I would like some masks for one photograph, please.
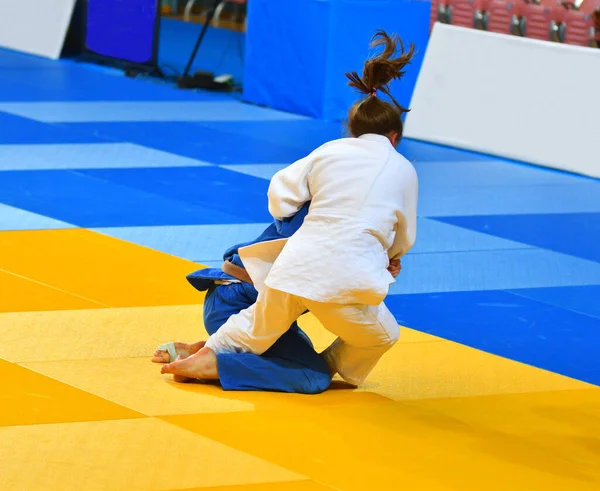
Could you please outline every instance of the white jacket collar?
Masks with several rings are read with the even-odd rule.
[[[357,138],[370,141],[378,142],[389,145],[393,148],[393,146],[391,142],[387,136],[376,134],[365,134]]]

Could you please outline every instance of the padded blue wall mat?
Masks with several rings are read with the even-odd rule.
[[[268,0],[256,0],[248,3],[248,33],[246,39],[245,70],[243,83],[245,100],[258,104],[319,118],[323,112],[324,91],[327,81],[329,5],[329,0],[290,0],[283,2]]]
[[[600,213],[556,213],[554,214],[514,215],[509,216],[503,215],[448,217],[441,217],[436,219],[444,222],[512,240],[600,262]],[[596,199],[600,201],[600,182],[596,191]],[[600,285],[600,276],[597,281]]]
[[[476,292],[444,293],[421,295],[396,295],[388,298],[387,303],[400,324],[404,325],[492,353],[592,383],[600,385],[600,319],[596,318],[501,291],[493,292],[480,291]]]
[[[415,42],[418,50],[402,81],[393,86],[395,95],[400,103],[408,107],[429,37],[430,1],[396,0],[292,0],[275,2],[271,0],[253,0],[248,6],[248,27],[244,89],[244,97],[248,101],[329,121],[339,121],[346,117],[349,107],[358,97],[347,85],[346,72],[355,70],[360,72],[369,54],[369,43],[374,33],[381,28],[401,34],[406,43]],[[273,76],[275,66],[277,77]]]

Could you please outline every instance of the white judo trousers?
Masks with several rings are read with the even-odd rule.
[[[268,350],[289,328],[291,324],[308,309],[327,329],[338,337],[323,355],[333,373],[338,373],[345,381],[354,385],[361,384],[384,354],[398,341],[400,333],[398,323],[385,305],[371,306],[356,304],[346,304],[320,303],[266,287],[259,295],[256,303],[249,308],[231,317],[226,324],[209,339],[208,346],[216,352],[250,352],[261,354]]]
[[[418,185],[416,173],[412,165],[398,153],[385,136],[370,134],[326,143],[307,157],[278,172],[271,180],[268,195],[269,211],[274,218],[281,219],[292,216],[307,202],[311,202],[309,211],[301,227],[291,238],[255,244],[239,250],[240,257],[259,294],[256,305],[231,317],[205,344],[216,353],[237,352],[264,353],[306,309],[312,312],[330,332],[339,338],[323,353],[332,370],[352,384],[360,384],[382,356],[399,339],[399,326],[383,302],[394,279],[387,270],[390,259],[400,259],[415,243]]]

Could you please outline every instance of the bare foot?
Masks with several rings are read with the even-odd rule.
[[[197,352],[205,345],[205,341],[200,341],[195,343],[191,344],[181,342],[177,342],[173,343],[177,354],[178,358],[184,359]],[[176,360],[171,360],[171,356],[167,350],[157,349],[154,354],[152,358],[152,362],[157,363],[168,363]]]
[[[184,382],[190,379],[210,379],[215,380],[219,378],[217,363],[217,358],[214,352],[210,348],[204,347],[196,353],[184,359],[179,358],[174,362],[164,365],[161,370],[161,374],[173,374],[175,382]]]

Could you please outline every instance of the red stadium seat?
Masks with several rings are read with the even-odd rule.
[[[508,0],[489,0],[486,13],[483,15],[484,19],[483,20],[485,28],[490,31],[493,32],[505,34],[511,34],[514,10],[514,5],[512,1]]]
[[[600,47],[600,0],[468,0],[432,0],[430,30],[436,21],[463,27],[475,28],[503,34],[511,34],[541,40],[548,40],[575,45]]]
[[[595,35],[595,30],[594,9],[596,6],[594,2],[584,0],[577,2],[562,2],[554,9],[552,27],[553,35],[553,39],[562,43],[583,46],[597,46],[594,39]]]
[[[448,10],[447,0],[433,0],[431,5],[430,24],[430,33],[433,28],[433,25],[437,22],[448,23],[447,14]]]
[[[550,41],[551,37],[553,16],[553,0],[523,0],[519,3],[515,14],[517,18],[515,24],[517,28],[514,33],[528,38]]]
[[[483,29],[482,17],[482,13],[486,11],[487,5],[487,0],[449,0],[447,17],[450,24],[458,26]]]
[[[594,12],[593,16],[594,20],[594,34],[592,40],[596,45],[597,48],[600,48],[600,7],[598,7]]]

